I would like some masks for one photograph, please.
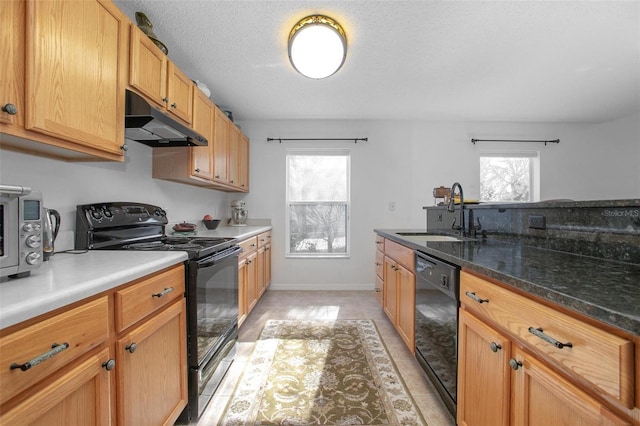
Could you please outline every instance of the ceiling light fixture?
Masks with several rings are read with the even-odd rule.
[[[340,69],[345,60],[347,47],[346,35],[340,24],[330,17],[319,15],[312,15],[302,19],[294,25],[289,35],[288,46],[288,54],[293,67],[301,74],[307,77],[315,79],[321,79],[331,76]]]

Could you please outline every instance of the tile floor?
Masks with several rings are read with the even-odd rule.
[[[377,302],[373,291],[275,291],[271,290],[266,292],[240,329],[238,351],[236,358],[217,392],[198,422],[196,426],[216,426],[219,419],[253,349],[254,344],[267,320],[272,319],[371,319],[375,321],[382,338],[406,384],[429,426],[445,426],[456,425],[454,420],[441,401],[439,396],[428,380],[415,359],[408,350]]]

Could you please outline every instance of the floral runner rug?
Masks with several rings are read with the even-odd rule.
[[[402,380],[380,337],[373,320],[310,320],[306,321],[270,320],[266,324],[243,373],[220,421],[220,426],[241,425],[406,425],[427,426]]]

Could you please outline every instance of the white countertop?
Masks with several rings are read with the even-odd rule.
[[[80,254],[56,253],[52,258],[28,277],[14,279],[2,278],[0,282],[0,329],[4,328],[86,298],[187,260],[187,252],[177,251],[173,252],[151,251],[110,251],[95,250]]]
[[[153,273],[165,268],[187,260],[187,252],[145,251],[94,250],[81,254],[57,253],[47,262],[28,277],[14,279],[0,278],[0,329],[7,327],[48,312]],[[199,222],[196,237],[236,238],[240,241],[272,229],[271,225],[221,226],[214,230],[208,230]],[[169,228],[166,233],[171,233]]]
[[[209,237],[232,238],[236,238],[240,241],[250,237],[272,229],[272,225],[258,225],[236,226],[220,226],[214,230],[207,230],[200,222],[197,229],[197,237]]]

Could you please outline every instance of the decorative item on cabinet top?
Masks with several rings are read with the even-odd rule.
[[[165,55],[168,55],[168,49],[157,37],[153,31],[153,25],[151,22],[143,12],[138,11],[135,14],[137,25],[156,45]]]

